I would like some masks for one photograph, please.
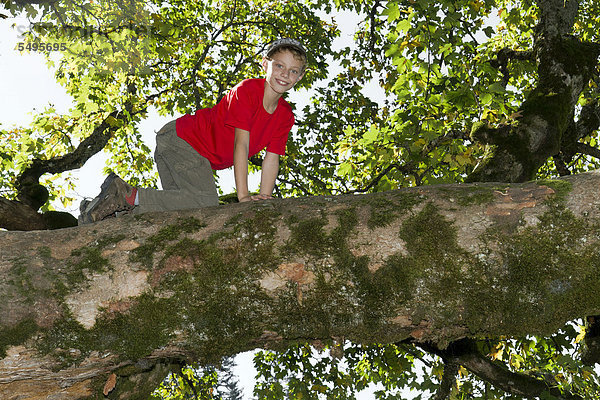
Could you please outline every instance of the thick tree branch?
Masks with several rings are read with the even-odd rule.
[[[1,227],[7,230],[20,230],[24,231],[46,229],[47,227],[43,219],[41,214],[37,213],[34,209],[20,202],[0,197],[0,227]]]
[[[594,133],[600,129],[600,106],[597,100],[593,100],[582,107],[578,120],[570,123],[561,140],[561,159],[567,164],[572,161],[575,156],[579,153],[591,155],[597,158],[595,154],[598,154],[593,150],[588,147],[582,147],[580,142],[583,138],[594,135]]]
[[[596,257],[600,239],[600,172],[570,176],[550,187],[548,182],[516,185],[480,184],[425,187],[376,194],[302,198],[246,203],[181,212],[132,215],[54,232],[0,232],[0,299],[0,387],[0,397],[28,390],[30,400],[46,400],[46,393],[55,393],[57,400],[94,397],[113,372],[118,376],[113,398],[134,399],[119,382],[137,379],[132,374],[147,370],[147,382],[155,382],[169,371],[159,365],[196,361],[207,364],[229,355],[259,347],[282,348],[301,337],[325,341],[337,336],[356,342],[398,343],[409,340],[432,343],[440,349],[464,337],[486,337],[551,334],[567,321],[600,311],[600,297],[588,295],[600,289],[597,277],[600,266]],[[519,393],[533,393],[505,382],[509,377],[474,355],[451,345],[456,351],[446,356]],[[547,257],[547,248],[556,249],[556,257]]]
[[[560,176],[566,176],[571,174],[571,172],[568,168],[564,159],[564,158],[563,154],[558,154],[553,157],[553,160],[556,168]]]
[[[594,147],[588,144],[579,142],[574,147],[575,150],[579,153],[588,155],[598,159],[600,159],[600,149],[596,147]]]
[[[545,393],[550,394],[560,400],[585,400],[577,395],[569,393],[564,394],[557,388],[546,382],[524,374],[516,373],[511,371],[503,364],[493,361],[478,351],[476,341],[469,339],[462,339],[452,343],[446,349],[441,350],[434,345],[429,344],[419,345],[424,349],[433,353],[441,357],[448,363],[453,363],[461,365],[476,375],[483,380],[511,394],[531,399],[537,399]]]
[[[600,104],[597,98],[593,100],[583,106],[580,113],[579,118],[575,126],[575,136],[576,140],[580,140],[588,136],[590,136],[600,129]]]
[[[17,185],[22,186],[34,182],[36,183],[42,175],[46,173],[55,174],[82,167],[88,159],[103,149],[112,137],[115,131],[128,122],[128,118],[122,111],[114,111],[100,123],[87,138],[82,141],[76,149],[72,152],[62,156],[47,160],[33,160],[31,164],[17,179]]]
[[[585,338],[584,337],[585,348],[581,359],[584,364],[590,366],[600,363],[600,316],[597,315],[593,316],[588,316],[586,320],[587,324]]]

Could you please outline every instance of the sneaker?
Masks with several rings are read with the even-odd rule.
[[[98,202],[99,198],[92,199],[94,200],[85,199],[81,201],[79,209],[80,211],[78,218],[78,225],[89,224],[87,223],[92,223],[91,217],[89,215],[89,210]]]
[[[117,213],[130,212],[135,207],[134,203],[137,189],[129,185],[115,174],[111,173],[106,179],[101,186],[101,192],[93,201],[83,200],[80,206],[80,211],[79,222],[83,224],[95,222],[116,216]]]

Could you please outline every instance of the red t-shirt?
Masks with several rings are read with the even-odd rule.
[[[215,107],[197,110],[195,114],[188,114],[176,119],[176,131],[178,136],[187,142],[200,154],[209,160],[213,169],[217,170],[227,168],[233,165],[234,131],[236,127],[250,132],[249,141],[249,158],[265,148],[270,152],[284,156],[289,132],[294,123],[294,116],[290,105],[281,97],[274,114],[267,113],[263,106],[265,79],[247,79],[235,86]]]

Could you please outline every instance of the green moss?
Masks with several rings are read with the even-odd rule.
[[[304,219],[290,225],[291,235],[289,246],[295,251],[293,252],[310,254],[318,257],[323,255],[325,251],[329,248],[328,238],[324,230],[324,228],[327,223],[326,215],[321,215],[323,216]]]
[[[250,213],[229,227],[232,231],[219,233],[220,239],[224,234],[229,236],[226,241],[230,246],[224,249],[217,247],[212,237],[207,240],[200,241],[184,238],[166,247],[164,253],[164,261],[173,256],[179,256],[193,262],[193,269],[185,271],[173,271],[164,275],[156,291],[174,293],[172,299],[176,305],[170,312],[180,313],[182,320],[187,321],[180,328],[204,362],[217,362],[223,353],[236,346],[236,342],[240,337],[253,338],[261,336],[261,330],[253,331],[248,328],[257,325],[252,322],[260,319],[263,312],[261,303],[270,301],[254,281],[267,270],[276,268],[277,255],[273,252],[273,239],[276,230],[275,225],[278,213],[273,210],[257,210]]]
[[[89,274],[92,273],[101,273],[107,271],[109,267],[109,261],[101,255],[101,248],[95,247],[88,247],[86,248],[78,249],[73,251],[72,256],[74,259],[69,267],[69,271],[64,274],[67,287],[74,288],[86,281]]]
[[[410,252],[421,262],[428,263],[439,252],[446,253],[450,250],[459,251],[456,241],[456,229],[453,224],[440,214],[436,206],[429,202],[418,214],[406,220],[403,224],[399,234],[401,238],[405,241]]]
[[[451,202],[455,202],[459,206],[464,207],[487,204],[493,202],[495,198],[494,191],[502,189],[494,186],[490,186],[474,184],[467,185],[455,186],[456,185],[448,186],[441,186],[435,189]]]
[[[394,203],[382,197],[377,197],[370,202],[370,216],[367,225],[371,230],[377,227],[384,227],[388,225],[395,220],[398,216],[398,212],[395,207]]]
[[[561,66],[564,67],[566,72],[571,75],[579,75],[583,74],[585,70],[592,70],[595,68],[597,61],[597,53],[592,43],[582,42],[571,37],[567,37],[562,40],[558,40],[552,41],[552,59],[561,60]],[[562,76],[557,79],[563,79]]]
[[[90,339],[93,343],[93,348],[110,350],[122,355],[127,359],[135,360],[148,355],[154,350],[167,344],[171,338],[171,332],[173,328],[181,325],[182,319],[180,313],[176,312],[178,305],[173,299],[165,299],[157,298],[149,294],[143,294],[136,298],[131,308],[124,314],[115,314],[105,313],[98,318],[96,323],[89,333]]]
[[[154,235],[148,237],[143,245],[135,249],[130,255],[130,261],[139,263],[148,269],[152,267],[155,253],[162,250],[169,245],[169,243],[179,238],[182,233],[195,233],[207,225],[192,216],[188,218],[179,218],[176,223],[162,228]]]
[[[392,255],[386,259],[384,266],[375,272],[372,279],[373,283],[373,294],[383,301],[386,299],[403,302],[411,299],[415,293],[417,281],[423,276],[423,270],[418,268],[417,264],[413,260],[397,255]]]
[[[89,334],[81,324],[75,320],[66,307],[63,311],[63,318],[55,322],[52,328],[41,331],[43,335],[41,339],[36,341],[36,349],[43,355],[47,355],[51,354],[57,362],[56,369],[57,371],[75,363],[79,362],[85,358],[93,348],[93,344]]]
[[[236,226],[242,219],[242,214],[239,213],[234,215],[226,222],[225,221],[224,227],[229,227]]]
[[[155,349],[165,345],[169,342],[171,328],[181,325],[181,317],[179,313],[172,311],[177,309],[177,305],[173,300],[156,298],[148,294],[143,294],[135,299],[130,309],[125,314],[102,313],[98,318],[93,328],[87,330],[77,321],[72,316],[68,310],[63,311],[63,319],[55,322],[52,328],[43,331],[43,339],[36,342],[37,349],[42,355],[50,354],[59,362],[58,368],[62,368],[82,360],[94,350],[99,351],[110,351],[120,355],[125,359],[135,360],[148,355]]]
[[[27,303],[32,304],[35,300],[35,295],[34,286],[32,282],[32,276],[27,263],[27,259],[19,257],[12,261],[12,267],[10,270],[8,277],[4,277],[10,285],[16,290],[15,294],[23,298]]]
[[[335,264],[333,277],[328,266],[321,268],[318,262],[312,265],[311,271],[315,274],[315,280],[312,284],[312,289],[303,295],[302,302],[298,298],[298,285],[289,282],[286,293],[278,295],[275,314],[282,327],[294,326],[295,332],[282,332],[288,335],[304,337],[317,332],[322,337],[332,336],[334,327],[337,334],[346,332],[348,335],[359,336],[367,341],[377,339],[378,329],[383,328],[386,319],[394,313],[396,304],[390,296],[399,282],[385,281],[390,276],[385,273],[372,273],[369,269],[370,260],[368,256],[355,256],[348,245],[348,239],[355,233],[359,222],[356,208],[350,207],[336,211],[337,222],[335,227],[328,235],[323,228],[327,217],[298,220],[291,228],[295,253],[318,257],[328,257]],[[386,201],[385,208],[390,203]]]
[[[370,209],[370,214],[367,226],[371,229],[388,226],[391,223],[401,215],[422,201],[418,194],[407,192],[397,192],[396,194],[383,197],[379,196],[367,199],[365,199],[363,203],[369,205]]]
[[[570,107],[570,91],[567,90],[563,82],[558,83],[558,87],[556,83],[548,85],[540,89],[534,89],[522,106],[522,111],[524,115],[537,115],[547,122],[549,126],[555,128],[559,134],[549,136],[552,140],[546,142],[546,148],[537,150],[547,155],[549,149],[559,148],[560,134],[565,131],[570,121],[570,116],[572,111]],[[548,91],[553,89],[556,90],[560,86],[560,92]]]
[[[244,254],[243,258],[246,262],[247,267],[252,269],[271,268],[277,264],[278,256],[275,251],[274,240],[277,230],[276,226],[277,220],[281,215],[278,211],[269,208],[256,210],[253,215],[247,217],[236,225],[232,233],[233,237],[237,237],[240,240],[241,250]]]
[[[8,347],[22,344],[34,334],[38,331],[38,327],[33,319],[26,319],[21,321],[16,325],[12,327],[0,327],[0,359],[6,357],[6,351]]]
[[[589,293],[594,293],[600,290],[600,284],[596,279],[600,271],[600,258],[598,254],[598,245],[588,246],[590,232],[598,231],[598,227],[593,227],[586,221],[576,217],[569,211],[559,206],[556,206],[540,218],[540,224],[536,227],[527,229],[515,236],[506,239],[503,253],[508,267],[505,284],[520,288],[520,292],[513,295],[507,302],[506,306],[523,311],[515,314],[515,325],[521,324],[524,330],[530,328],[527,318],[522,318],[530,313],[534,315],[560,315],[564,306],[579,308],[577,304],[586,304],[585,299],[589,297]]]
[[[459,205],[465,207],[472,205],[481,205],[490,203],[494,201],[494,188],[477,186],[469,186],[463,193],[457,200]]]
[[[238,200],[237,193],[232,193],[219,196],[219,204],[221,205],[237,203],[239,202]]]
[[[38,248],[38,253],[42,259],[46,260],[50,260],[52,258],[51,254],[51,250],[50,248],[46,246],[43,246]]]
[[[496,259],[488,267],[484,251],[481,258],[472,260],[472,273],[467,284],[462,290],[468,300],[465,308],[470,317],[468,324],[475,333],[481,327],[489,328],[490,324],[508,335],[520,336],[535,332],[550,334],[560,327],[552,322],[565,321],[575,315],[585,315],[589,312],[590,300],[589,293],[600,291],[600,283],[597,279],[600,269],[600,248],[595,239],[600,231],[600,227],[576,216],[559,204],[550,204],[548,212],[539,217],[540,223],[520,230],[516,233],[506,234],[501,231],[490,233],[488,240],[496,246],[500,244],[501,259]],[[599,301],[595,307],[600,307]]]
[[[350,208],[346,208],[336,211],[337,221],[337,226],[332,232],[331,236],[335,244],[336,242],[339,248],[345,244],[348,237],[356,228],[358,224],[358,218],[356,210],[353,206]]]
[[[64,296],[68,293],[79,288],[82,283],[86,282],[90,275],[96,273],[100,274],[109,270],[112,268],[107,259],[102,256],[102,251],[108,247],[117,243],[124,239],[125,235],[119,235],[115,236],[106,236],[100,238],[92,245],[73,250],[65,269],[58,275],[51,277],[56,284],[55,291],[60,296]]]
[[[461,288],[460,284],[456,281],[456,277],[461,275],[461,271],[469,262],[469,257],[462,248],[458,245],[456,228],[452,222],[447,220],[432,203],[428,203],[418,214],[408,219],[404,222],[399,234],[406,244],[406,248],[409,253],[405,260],[397,260],[389,265],[398,269],[394,274],[406,280],[409,289],[414,287],[423,274],[427,274],[432,282],[428,290],[428,295],[440,299],[440,303]]]
[[[493,134],[493,129],[489,127],[489,122],[484,120],[485,121],[476,121],[472,126],[470,134],[470,138],[475,141],[481,143],[486,144],[490,144],[491,141],[490,136],[492,132]]]

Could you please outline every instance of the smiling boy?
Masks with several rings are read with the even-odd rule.
[[[132,187],[114,174],[110,174],[102,185],[100,195],[91,201],[84,200],[80,207],[80,224],[94,222],[113,216],[118,212],[133,210],[137,213],[195,208],[218,205],[218,197],[212,171],[233,167],[238,198],[240,202],[271,199],[279,166],[279,157],[284,154],[289,132],[294,123],[294,117],[291,107],[282,96],[288,91],[303,77],[306,64],[306,52],[301,43],[294,39],[284,38],[275,41],[270,44],[261,64],[266,78],[245,80],[236,85],[215,107],[197,110],[193,115],[189,114],[167,124],[157,133],[155,158],[163,190]],[[248,159],[263,149],[267,149],[262,164],[260,191],[258,195],[250,195],[248,189]]]

